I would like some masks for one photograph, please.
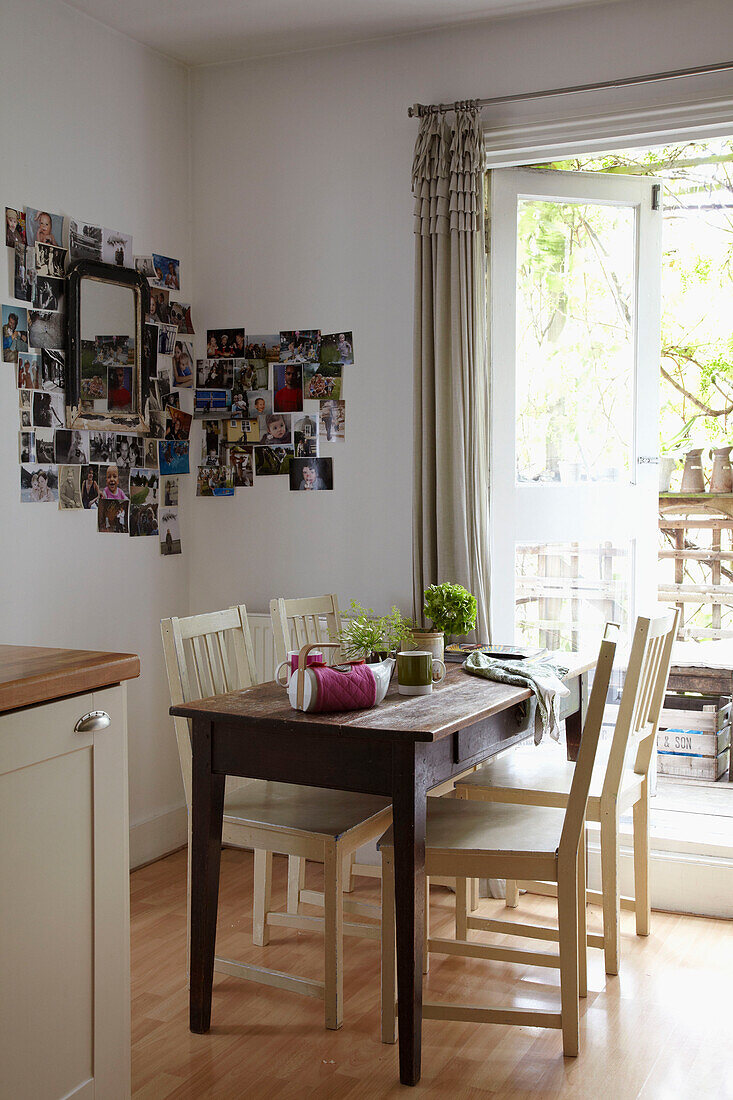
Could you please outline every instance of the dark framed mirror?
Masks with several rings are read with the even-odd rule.
[[[146,434],[149,430],[150,366],[143,339],[145,319],[149,312],[149,291],[146,277],[137,271],[82,258],[71,265],[68,272],[67,317],[66,392],[68,428],[92,428]]]

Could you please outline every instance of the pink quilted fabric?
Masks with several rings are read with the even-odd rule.
[[[317,682],[317,701],[315,710],[319,712],[335,712],[374,707],[376,696],[376,682],[373,674],[366,664],[348,666],[349,670],[343,672],[327,666],[311,666],[311,671],[315,674]]]

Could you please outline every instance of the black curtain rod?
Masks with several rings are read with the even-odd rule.
[[[408,117],[421,117],[425,115],[471,108],[481,108],[511,102],[516,102],[598,90],[619,88],[645,84],[660,81],[705,75],[733,70],[733,62],[724,62],[719,64],[675,70],[643,76],[606,81],[597,83],[516,94],[484,99],[456,101],[450,104],[443,103],[430,105],[416,103],[408,108]]]

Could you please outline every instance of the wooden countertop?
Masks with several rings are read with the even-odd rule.
[[[49,701],[109,686],[140,675],[140,664],[138,656],[133,654],[28,646],[0,645],[0,712]]]

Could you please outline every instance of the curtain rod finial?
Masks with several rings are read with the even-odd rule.
[[[421,111],[421,105],[418,103],[416,103],[409,107],[408,108],[408,117],[420,117],[422,112]]]

